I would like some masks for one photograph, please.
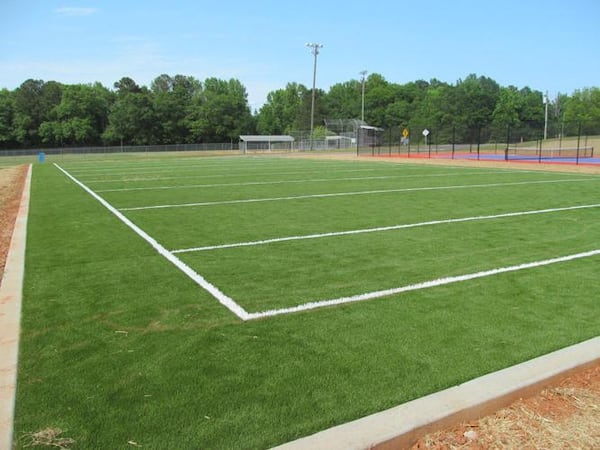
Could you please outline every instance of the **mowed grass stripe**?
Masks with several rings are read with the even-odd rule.
[[[259,169],[266,170],[280,170],[281,168],[294,169],[301,169],[311,167],[313,171],[321,168],[331,170],[347,168],[357,164],[352,162],[337,161],[321,162],[316,162],[291,159],[265,158],[258,159],[234,158],[230,157],[217,164],[208,163],[201,158],[197,160],[192,160],[185,164],[184,163],[175,165],[168,163],[147,165],[143,164],[134,165],[105,167],[101,166],[93,168],[77,169],[73,170],[74,174],[80,176],[93,176],[138,174],[162,172],[177,170],[183,171],[196,170],[200,172],[230,172],[234,173],[239,170],[255,170]],[[386,166],[376,163],[368,163],[362,168],[377,167],[381,168]],[[65,165],[67,169],[71,170],[71,166]],[[419,170],[419,166],[415,166],[415,170]],[[106,174],[98,173],[99,172],[106,172]]]
[[[500,183],[476,184],[423,187],[391,189],[385,189],[345,192],[326,193],[305,195],[263,198],[257,198],[203,202],[199,202],[176,204],[168,204],[118,208],[122,211],[137,211],[155,209],[193,207],[247,203],[272,202],[305,199],[310,199],[334,197],[381,194],[424,191],[451,190],[458,189],[492,188],[540,184],[561,183],[573,183],[598,181],[594,179],[569,179],[568,178],[555,180],[542,180]]]
[[[191,267],[202,268],[202,273],[223,289],[248,311],[261,311],[295,306],[304,303],[358,295],[448,277],[457,276],[590,251],[597,249],[600,230],[598,210],[588,209],[553,214],[552,221],[541,215],[509,217],[494,221],[452,223],[430,227],[409,228],[381,233],[369,233],[331,237],[327,239],[279,242],[266,246],[239,247],[214,251],[183,253],[177,255]]]
[[[462,275],[446,277],[422,282],[415,284],[371,292],[364,293],[352,296],[306,303],[288,308],[275,309],[248,314],[248,320],[261,319],[285,314],[289,314],[308,311],[320,308],[344,305],[350,303],[354,303],[387,297],[413,291],[438,287],[450,284],[474,280],[482,278],[546,266],[555,264],[568,262],[580,259],[594,257],[600,255],[600,249],[590,251],[557,257],[540,261],[529,262],[507,267],[503,267]]]
[[[304,184],[330,182],[351,181],[386,180],[395,179],[421,178],[442,177],[448,177],[456,175],[456,173],[449,173],[433,174],[407,175],[388,175],[376,176],[354,177],[322,178],[317,178],[266,181],[259,181],[237,182],[210,184],[189,184],[167,185],[106,189],[95,190],[99,193],[114,192],[124,192],[154,190],[189,189],[206,188],[216,188],[236,186],[253,186],[272,185],[295,184]],[[478,171],[474,172],[463,172],[459,176],[479,176],[487,174],[506,174],[515,172],[503,171]]]
[[[560,208],[596,203],[600,195],[600,183],[590,184],[567,183],[504,187],[500,189],[465,189],[441,191],[418,191],[401,194],[392,193],[373,196],[354,196],[307,199],[285,202],[248,203],[229,205],[214,205],[208,209],[188,208],[130,211],[125,213],[163,242],[168,248],[177,249],[266,240],[282,237],[394,226],[399,224],[436,221],[456,217],[471,217],[502,214],[520,211]]]
[[[389,226],[366,229],[352,230],[314,234],[299,236],[291,236],[248,242],[244,242],[180,249],[170,251],[174,254],[242,247],[271,244],[281,242],[300,240],[325,238],[339,236],[390,231],[428,226],[440,225],[465,222],[488,220],[531,215],[552,213],[570,211],[593,208],[599,208],[600,204],[595,204],[591,205],[584,205],[529,211],[523,211],[492,215],[456,218]]]
[[[122,178],[116,179],[105,179],[107,178],[97,179],[85,180],[87,184],[119,182],[126,183],[148,180],[154,181],[180,179],[184,178],[191,179],[196,178],[200,179],[215,178],[229,178],[227,179],[242,177],[250,178],[289,175],[309,175],[313,174],[319,177],[322,171],[308,168],[304,170],[284,171],[276,171],[257,173],[249,173],[248,171],[240,172],[235,172],[227,171],[223,173],[217,173],[213,172],[206,174],[199,172],[194,175],[176,175],[164,177],[151,176],[147,177],[129,172],[117,175]],[[356,173],[389,171],[389,168],[376,167],[369,169],[352,169],[344,168],[336,173]],[[174,172],[165,172],[170,175]],[[115,174],[108,174],[114,177]]]

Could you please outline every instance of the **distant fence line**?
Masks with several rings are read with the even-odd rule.
[[[100,146],[49,148],[23,149],[5,150],[0,150],[0,156],[21,156],[36,155],[41,152],[47,155],[80,154],[124,153],[132,152],[136,153],[151,152],[218,151],[227,151],[240,152],[237,143],[205,143],[201,144],[179,144],[157,145],[139,145],[135,146],[131,145],[117,146]]]
[[[36,155],[40,152],[50,155],[120,153],[138,153],[210,151],[227,152],[238,154],[248,151],[265,151],[348,150],[358,152],[382,152],[384,148],[389,152],[407,152],[438,151],[449,146],[464,148],[469,146],[469,152],[473,152],[482,146],[494,146],[494,152],[503,151],[515,145],[522,145],[542,149],[549,142],[554,149],[562,147],[562,142],[577,139],[577,147],[588,148],[588,136],[600,136],[600,122],[561,122],[553,121],[546,124],[539,122],[522,123],[517,125],[467,127],[449,124],[444,125],[423,123],[418,125],[383,128],[357,126],[354,130],[336,130],[327,136],[311,139],[310,132],[304,131],[289,132],[295,140],[281,147],[270,142],[254,143],[250,146],[243,146],[238,142],[149,145],[83,146],[75,147],[16,149],[0,150],[0,156],[19,156]]]

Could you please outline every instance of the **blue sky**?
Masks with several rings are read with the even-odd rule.
[[[317,87],[327,90],[332,84],[360,78],[360,70],[382,74],[389,82],[404,83],[420,79],[438,79],[452,84],[471,73],[491,77],[504,86],[528,87],[555,95],[587,87],[600,86],[600,0],[506,0],[354,1],[272,0],[220,1],[36,0],[1,0],[0,5],[0,88],[14,89],[29,78],[75,83],[99,82],[108,87],[123,76],[129,76],[139,84],[148,86],[161,73],[191,75],[202,81],[207,77],[238,78],[246,87],[251,108],[256,109],[263,104],[269,91],[282,88],[290,81],[312,86],[313,57],[304,43],[317,42],[324,45],[318,58]]]

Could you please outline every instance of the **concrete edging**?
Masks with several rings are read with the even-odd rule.
[[[424,435],[461,422],[473,420],[493,413],[519,399],[533,395],[546,387],[556,383],[573,372],[591,366],[600,360],[600,336],[592,339],[472,380],[451,388],[414,400],[390,409],[310,435],[274,448],[280,450],[330,450],[395,449],[408,448]]]
[[[22,294],[24,273],[27,223],[29,208],[32,166],[29,165],[18,212],[9,248],[3,277],[0,283],[0,421],[0,449],[13,449],[13,429],[15,400],[17,381],[18,356]]]

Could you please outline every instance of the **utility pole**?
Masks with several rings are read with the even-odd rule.
[[[365,90],[365,84],[367,71],[365,70],[364,70],[360,72],[362,85],[362,89],[361,114],[361,119],[364,123],[364,110]]]
[[[307,43],[306,46],[311,48],[311,52],[314,56],[313,80],[312,91],[311,115],[310,130],[310,150],[313,151],[313,143],[314,121],[315,97],[316,81],[317,57],[319,53],[319,49],[323,47],[323,45],[318,43]]]
[[[545,106],[545,113],[544,132],[544,140],[548,139],[547,138],[548,117],[548,102],[549,104],[548,97],[548,92],[547,90],[543,97],[543,102]]]

